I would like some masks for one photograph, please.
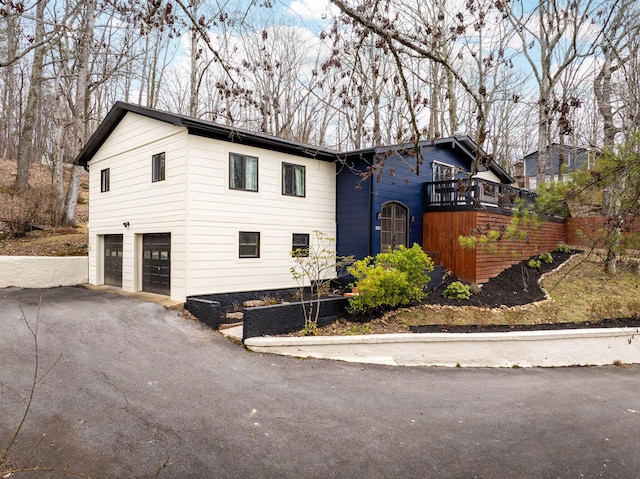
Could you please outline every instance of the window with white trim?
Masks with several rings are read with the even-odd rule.
[[[446,164],[434,161],[433,164],[433,181],[449,181],[454,179],[456,175],[456,167]]]

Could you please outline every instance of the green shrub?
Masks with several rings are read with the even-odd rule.
[[[543,253],[538,256],[538,260],[539,260],[543,263],[547,264],[551,264],[553,261],[553,256],[550,254],[552,253]]]
[[[424,288],[430,279],[428,273],[433,270],[433,262],[424,252],[419,245],[415,244],[410,248],[402,247],[392,252],[378,254],[375,259],[371,257],[356,261],[346,269],[355,279],[353,286],[358,289],[358,294],[349,298],[349,312],[368,314],[376,311],[398,307],[421,299],[424,295]]]
[[[555,248],[555,252],[563,253],[565,254],[569,254],[571,251],[571,249],[565,244],[561,244],[563,245],[559,245]]]
[[[465,284],[459,281],[455,281],[450,284],[442,293],[445,298],[455,300],[465,300],[471,298],[471,292],[469,287]]]
[[[530,259],[529,259],[526,266],[532,269],[540,269],[541,267],[541,261],[537,259],[532,258]]]

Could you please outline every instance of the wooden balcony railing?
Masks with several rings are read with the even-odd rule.
[[[532,192],[510,186],[481,179],[459,179],[453,180],[423,183],[424,205],[425,210],[432,208],[445,207],[481,207],[486,206],[510,209],[535,202],[536,194]]]

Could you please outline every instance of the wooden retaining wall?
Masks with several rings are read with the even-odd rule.
[[[599,217],[575,217],[567,218],[566,228],[567,230],[567,243],[585,248],[595,247],[599,248],[604,246],[604,240],[608,231],[607,225],[609,221],[607,217],[597,216]],[[622,224],[622,235],[640,234],[640,219],[630,217]]]
[[[496,276],[506,268],[538,254],[553,251],[558,245],[566,243],[565,221],[560,219],[553,221],[546,221],[539,225],[534,225],[529,222],[521,222],[521,227],[523,238],[502,238],[488,246],[476,245],[476,283],[481,284]],[[476,219],[478,227],[485,227],[489,225],[495,231],[505,231],[512,219],[512,215],[491,213],[483,211],[477,211]]]
[[[439,252],[439,259],[446,269],[450,270],[460,279],[470,283],[483,284],[510,266],[537,254],[553,251],[558,245],[566,243],[565,220],[547,221],[537,227],[522,221],[519,230],[524,232],[523,239],[509,238],[505,236],[484,246],[478,241],[475,248],[463,248],[459,242],[459,236],[474,235],[479,238],[490,231],[500,232],[504,234],[513,217],[510,213],[471,210],[465,211],[428,212],[424,214],[423,247],[428,253],[432,251]]]

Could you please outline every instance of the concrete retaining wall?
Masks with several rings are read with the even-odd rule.
[[[492,333],[443,333],[367,335],[359,336],[251,338],[244,341],[245,346],[252,351],[273,353],[301,357],[322,358],[364,363],[413,366],[484,367],[547,367],[601,365],[619,363],[640,363],[640,328],[599,328],[556,331],[539,331]]]
[[[0,256],[0,287],[42,288],[64,286],[71,286],[88,282],[88,257],[84,256],[56,257],[26,256]]]

